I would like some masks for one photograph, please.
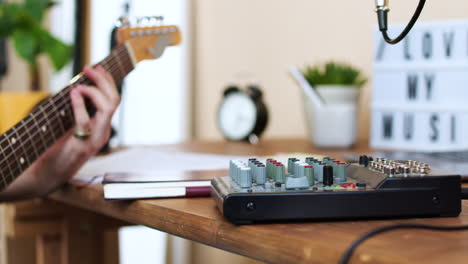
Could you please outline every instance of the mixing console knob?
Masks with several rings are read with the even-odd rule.
[[[283,165],[281,164],[277,164],[275,168],[274,174],[275,176],[274,178],[276,182],[283,183],[285,182],[285,169]]]
[[[311,165],[311,163],[316,159],[313,157],[306,157],[305,162]]]
[[[365,167],[367,167],[369,162],[369,157],[365,155],[361,155],[359,158],[359,164]]]
[[[256,174],[256,183],[259,184],[265,184],[266,178],[266,174],[265,165],[261,164],[263,165],[258,165],[256,169],[255,176]]]
[[[239,183],[240,187],[245,188],[250,188],[252,185],[252,177],[251,170],[249,167],[245,167],[240,170],[240,178]]]
[[[409,167],[405,166],[404,168],[403,166],[403,172],[404,176],[408,176],[411,172],[411,169]]]
[[[301,177],[305,176],[305,168],[306,166],[310,166],[309,164],[302,162],[298,164],[297,169],[296,177]]]
[[[314,171],[314,167],[310,165],[304,167],[304,172],[305,176],[308,180],[309,184],[309,186],[313,186],[315,183]]]
[[[300,176],[301,172],[300,171],[300,165],[302,162],[298,160],[296,160],[293,165],[294,167],[294,173],[292,173],[296,176]]]
[[[319,163],[315,163],[314,168],[315,180],[319,182],[323,182],[323,170],[324,164],[320,162]]]
[[[323,168],[323,183],[325,186],[329,186],[333,185],[333,167],[329,165],[325,165]]]
[[[288,189],[298,189],[309,188],[309,183],[308,179],[304,176],[302,177],[287,177],[285,186],[287,190]]]
[[[294,174],[294,168],[295,170],[294,163],[299,160],[296,158],[288,158],[288,173],[290,174]]]

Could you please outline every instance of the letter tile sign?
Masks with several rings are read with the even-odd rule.
[[[381,149],[394,149],[420,151],[437,151],[464,150],[468,149],[468,20],[461,21],[447,21],[418,23],[404,40],[396,45],[386,44],[377,29],[375,35],[374,69],[373,78],[371,134],[371,147]],[[392,28],[391,36],[395,36],[404,26]]]

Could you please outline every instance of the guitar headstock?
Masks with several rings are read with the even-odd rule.
[[[124,18],[120,18],[121,25],[117,30],[117,34],[116,34],[118,45],[127,45],[131,50],[135,63],[139,62],[143,60],[159,58],[163,54],[164,50],[167,46],[178,45],[181,40],[181,36],[180,31],[177,26],[171,25],[162,25],[162,17],[157,16],[155,17],[144,17],[137,20],[137,25],[132,27],[130,22]]]

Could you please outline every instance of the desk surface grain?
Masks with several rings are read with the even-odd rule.
[[[391,220],[328,221],[324,222],[319,221],[261,224],[236,226],[225,220],[217,210],[214,200],[210,198],[187,198],[157,199],[130,201],[103,201],[103,193],[101,184],[94,184],[80,189],[75,184],[70,184],[50,195],[51,199],[104,214],[133,223],[145,225],[165,232],[259,260],[274,263],[337,263],[343,252],[355,239],[374,228],[396,223],[419,223],[439,225],[453,225],[468,224],[468,203],[463,202],[463,209],[460,217],[442,218],[423,218]],[[382,234],[363,243],[354,254],[351,263],[466,263],[468,259],[468,231],[446,232],[411,230],[403,230]],[[253,146],[243,143],[221,142],[195,142],[184,144],[161,146],[155,148],[170,151],[188,151],[225,154],[250,155],[270,155],[280,152],[308,152],[339,156],[343,151],[314,149],[305,140],[272,140]]]

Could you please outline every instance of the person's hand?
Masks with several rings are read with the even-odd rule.
[[[116,86],[111,75],[105,71],[102,67],[98,66],[94,69],[85,65],[83,72],[89,78],[97,85],[95,86],[89,86],[81,85],[76,87],[71,90],[70,95],[76,125],[72,130],[68,132],[53,145],[43,154],[20,176],[11,184],[4,191],[0,192],[0,200],[8,200],[29,198],[46,194],[56,189],[64,183],[70,180],[87,160],[106,144],[110,136],[111,127],[110,124],[111,118],[120,101]],[[95,115],[91,118],[86,110],[85,103],[85,98],[90,99],[96,109]]]
[[[96,84],[96,87],[92,86],[80,85],[70,91],[70,95],[72,103],[75,122],[74,135],[76,136],[70,140],[79,148],[88,155],[93,155],[103,147],[109,139],[111,130],[110,122],[113,114],[120,101],[114,81],[111,75],[100,66],[98,66],[94,69],[85,65],[83,72],[89,78]],[[96,114],[91,118],[86,109],[84,98],[89,98],[97,110]]]

